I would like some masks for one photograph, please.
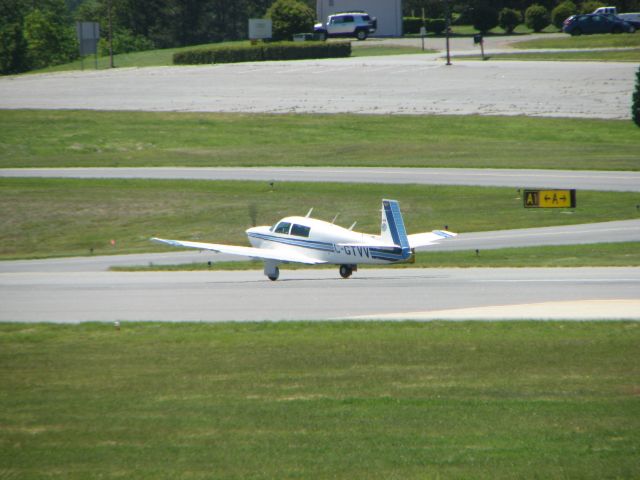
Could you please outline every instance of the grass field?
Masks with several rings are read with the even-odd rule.
[[[226,42],[175,48],[160,49],[114,55],[114,66],[117,68],[138,67],[169,66],[173,65],[173,55],[182,51],[196,49],[203,49],[225,45],[248,45],[249,41],[239,41],[237,42]],[[422,53],[421,49],[416,48],[378,45],[370,48],[353,48],[352,57],[377,56],[416,53]],[[47,73],[83,69],[83,63],[79,60],[69,63],[32,71],[28,73]],[[97,68],[101,70],[110,68],[110,61],[108,56],[98,56],[97,61]],[[96,59],[93,55],[84,59],[84,70],[96,70]]]
[[[621,34],[619,35],[605,34],[574,36],[567,35],[564,37],[545,38],[532,40],[525,40],[513,44],[513,48],[520,48],[524,49],[529,48],[533,49],[552,48],[562,49],[589,48],[635,47],[640,47],[640,31],[633,34]]]
[[[488,55],[490,60],[500,60],[511,61],[515,60],[536,61],[587,61],[610,62],[632,62],[636,63],[640,62],[640,48],[628,50],[603,51],[567,52],[562,51],[556,52],[534,53],[494,54]],[[478,60],[482,59],[479,55],[471,57],[469,56],[459,56],[454,58],[465,60],[473,59]]]
[[[147,166],[359,166],[542,168],[560,169],[640,170],[638,147],[640,131],[631,121],[511,117],[456,116],[325,115],[254,115],[236,114],[1,110],[0,115],[0,167]]]
[[[526,478],[565,479],[638,478],[640,434],[640,324],[612,322],[388,323],[169,324],[124,324],[119,332],[110,325],[86,324],[75,326],[1,324],[0,331],[0,475],[4,478],[135,479],[259,479],[330,478],[335,479]]]
[[[356,220],[358,231],[378,233],[380,228],[379,210],[381,198],[394,198],[400,200],[407,229],[411,232],[428,231],[448,225],[452,231],[467,232],[583,223],[638,218],[638,193],[623,193],[578,191],[577,209],[524,209],[515,189],[475,187],[402,185],[382,185],[281,182],[271,188],[267,182],[122,180],[0,179],[0,259],[55,256],[86,255],[92,247],[95,254],[127,253],[170,249],[148,241],[151,236],[246,244],[244,230],[253,224],[251,211],[255,210],[256,224],[270,224],[287,215],[304,214],[314,206],[314,217],[330,221],[339,212],[338,224],[349,226]],[[116,247],[110,245],[110,239],[116,240]]]

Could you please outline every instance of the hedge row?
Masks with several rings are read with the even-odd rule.
[[[255,45],[239,46],[223,46],[206,49],[189,50],[175,53],[173,57],[173,64],[201,64],[246,62],[276,60],[286,60],[307,59],[349,57],[351,53],[351,42],[275,42]]]
[[[427,18],[423,19],[419,17],[403,17],[403,32],[406,34],[419,34],[422,26],[425,26],[428,33],[441,34],[446,28],[446,20],[438,18]]]

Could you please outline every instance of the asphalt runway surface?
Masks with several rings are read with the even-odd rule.
[[[444,185],[491,186],[522,188],[550,188],[613,191],[631,191],[640,192],[640,172],[613,171],[494,169],[430,168],[376,168],[342,167],[285,167],[224,168],[188,167],[128,168],[124,167],[110,168],[14,168],[0,169],[0,177],[102,178],[190,179],[197,180],[242,180],[272,182],[290,181],[315,182],[414,184]]]
[[[437,114],[519,115],[616,119],[629,119],[635,75],[638,66],[632,63],[599,62],[457,61],[450,66],[423,54],[390,56],[193,66],[132,68],[95,71],[88,70],[4,77],[0,78],[0,109],[68,109],[275,113]]]
[[[362,269],[347,280],[339,278],[337,269],[281,271],[281,280],[271,282],[259,271],[225,272],[185,272],[121,273],[109,272],[0,274],[0,321],[76,323],[86,321],[253,321],[366,319],[382,318],[395,320],[536,318],[543,319],[640,319],[640,268],[543,268],[539,269]]]

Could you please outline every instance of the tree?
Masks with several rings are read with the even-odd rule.
[[[67,10],[63,0],[56,1],[43,2],[43,8],[37,7],[30,11],[24,18],[24,34],[27,44],[28,61],[31,68],[40,68],[67,62],[78,56],[77,42],[74,30],[67,16]]]
[[[558,29],[562,29],[563,24],[564,20],[573,15],[577,13],[577,7],[571,0],[567,0],[557,6],[552,10],[551,15],[551,20],[553,25]]]
[[[20,0],[0,0],[0,74],[8,74],[19,73],[28,69],[27,49],[27,45],[23,30],[23,11]]]
[[[585,1],[582,5],[580,9],[582,13],[591,13],[597,9],[597,8],[606,6],[605,4],[599,1]]]
[[[538,4],[533,4],[526,10],[525,15],[525,22],[526,26],[537,32],[541,31],[550,24],[550,19],[548,10],[544,7]]]
[[[505,8],[500,11],[499,16],[499,25],[507,34],[511,34],[514,30],[522,21],[522,17],[519,11],[509,8]]]
[[[312,32],[315,19],[315,12],[305,4],[297,0],[276,0],[272,5],[267,12],[267,17],[272,19],[272,31],[274,40],[291,40],[292,36],[297,33]]]
[[[482,4],[473,9],[472,16],[473,25],[475,29],[483,33],[485,33],[494,28],[498,25],[498,11],[491,6]]]
[[[635,124],[640,128],[640,67],[636,74],[636,81],[635,90],[632,97],[632,118]]]

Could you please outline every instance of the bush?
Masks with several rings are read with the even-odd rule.
[[[420,33],[420,29],[424,24],[423,19],[418,17],[403,17],[403,34],[416,34]]]
[[[551,13],[551,21],[554,26],[559,29],[562,29],[563,23],[568,17],[577,13],[577,8],[575,4],[569,0],[567,0],[554,8]]]
[[[480,32],[485,33],[494,28],[498,25],[498,11],[492,7],[485,5],[480,5],[473,9],[472,19],[474,28]]]
[[[446,20],[441,18],[436,18],[432,19],[425,19],[425,27],[428,32],[432,32],[438,35],[443,33],[446,28]]]
[[[636,74],[636,81],[635,90],[632,97],[632,118],[635,124],[640,128],[640,67]]]
[[[294,34],[312,32],[315,21],[315,12],[310,7],[298,0],[276,0],[267,11],[267,17],[272,19],[272,32],[274,40],[291,40]]]
[[[590,0],[583,3],[580,9],[581,13],[591,13],[597,9],[598,8],[603,7],[609,5],[598,1],[590,1]]]
[[[205,49],[187,50],[173,54],[173,64],[198,64],[231,63],[274,60],[287,60],[346,57],[351,56],[351,42],[276,42],[255,45],[237,46],[224,46]]]
[[[113,32],[113,55],[118,54],[134,52],[154,49],[155,47],[152,41],[146,37],[139,35],[134,35],[129,29],[120,29]],[[108,38],[104,37],[99,39],[99,51],[100,55],[105,56],[109,55],[109,42]]]
[[[531,29],[535,32],[539,32],[541,31],[550,24],[550,19],[548,10],[544,6],[537,4],[532,4],[525,12],[525,23],[527,27]]]
[[[498,22],[500,27],[508,34],[512,34],[514,30],[522,21],[522,17],[519,11],[509,8],[505,8],[500,11],[499,16]]]

